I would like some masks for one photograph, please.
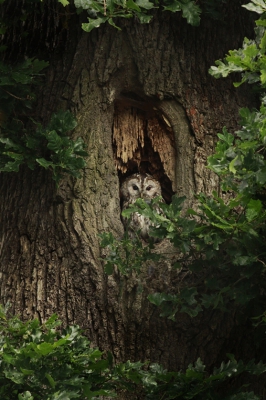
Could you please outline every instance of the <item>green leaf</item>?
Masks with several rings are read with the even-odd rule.
[[[266,84],[266,69],[261,69],[260,74],[260,78],[262,85]]]
[[[97,28],[102,24],[106,22],[108,18],[109,17],[99,17],[101,18],[93,19],[88,18],[89,22],[90,23],[82,23],[82,29],[86,32],[90,32],[92,29]]]
[[[24,375],[29,376],[34,375],[34,370],[30,370],[22,368],[20,368],[21,371]]]
[[[148,10],[154,8],[154,4],[148,0],[136,0],[135,3],[138,7],[143,8]]]
[[[69,1],[67,0],[57,0],[64,6],[65,6],[69,5]]]
[[[255,57],[259,54],[259,49],[258,49],[256,44],[252,42],[244,48],[243,52],[245,56],[245,58],[244,59],[247,64],[247,61],[250,62],[250,66],[252,67],[252,64],[251,59]],[[227,59],[229,59],[228,57]]]
[[[264,4],[263,0],[252,0],[252,3],[249,3],[241,6],[251,11],[256,12],[256,13],[261,14],[265,12],[266,11],[265,2]]]
[[[230,162],[229,167],[229,171],[233,173],[234,174],[236,173],[236,169],[235,169],[234,165],[238,158],[238,156],[237,156]]]
[[[54,165],[53,162],[49,161],[47,161],[47,160],[43,158],[38,158],[40,159],[36,159],[36,162],[40,165],[46,169],[53,166]]]
[[[248,204],[247,207],[246,213],[246,217],[249,222],[255,219],[260,213],[262,209],[262,204],[260,200],[257,200],[251,199]]]
[[[177,214],[182,210],[184,202],[186,199],[186,197],[185,196],[179,197],[178,198],[175,194],[172,199],[172,205],[173,211],[176,215]]]
[[[239,87],[247,80],[244,78],[239,82],[233,82],[234,87],[238,88]]]
[[[57,153],[62,149],[63,139],[58,135],[56,131],[50,131],[46,136],[48,141],[47,148],[54,151],[56,153]]]
[[[84,10],[91,8],[91,0],[74,0],[74,5],[75,3],[76,8],[80,8]]]
[[[18,394],[18,400],[34,400],[34,398],[29,391],[27,391],[21,394]]]
[[[126,3],[127,8],[140,12],[141,12],[141,8],[132,0],[127,0]]]
[[[49,62],[47,61],[36,59],[29,59],[30,65],[29,65],[31,69],[32,73],[33,74],[37,74],[41,71],[49,66]],[[27,64],[26,63],[26,68],[28,68]]]
[[[266,182],[266,166],[263,168],[258,170],[255,175],[256,177],[256,182],[260,185],[264,185]]]
[[[24,374],[14,370],[7,371],[9,370],[5,370],[3,371],[6,378],[9,379],[16,384],[23,384],[25,378]]]
[[[197,289],[194,287],[188,287],[190,288],[186,288],[181,291],[181,298],[186,301],[186,302],[188,305],[192,305],[197,303],[195,297],[198,293],[197,294]]]
[[[53,114],[47,128],[48,131],[56,131],[60,133],[60,134],[64,134],[72,130],[77,126],[77,122],[73,115],[69,110],[65,111],[60,110],[56,113]]]
[[[6,144],[5,145],[5,149],[9,149],[22,150],[23,152],[23,147],[19,144],[7,137],[0,137],[0,143]]]
[[[167,301],[172,300],[172,296],[164,293],[153,293],[155,294],[151,294],[147,297],[149,301],[153,304],[157,306],[159,306],[165,301]]]
[[[266,27],[266,20],[264,19],[260,19],[256,21],[255,22],[257,26],[261,26]]]
[[[119,30],[121,30],[121,28],[117,26],[114,22],[112,18],[108,18],[108,23],[112,26]]]
[[[237,72],[242,72],[243,70],[243,66],[239,66],[231,62],[229,63],[225,63],[219,60],[218,60],[215,62],[217,66],[211,66],[209,70],[209,74],[213,76],[213,77],[217,79],[221,77],[227,77],[230,73]]]
[[[49,382],[51,387],[54,388],[55,388],[56,384],[54,380],[50,374],[46,373],[45,372],[45,377],[47,378]]]
[[[227,129],[225,128],[223,128],[223,134],[218,133],[217,135],[219,139],[227,143],[229,146],[233,144],[234,140],[234,135],[230,134],[232,133],[227,132]]]
[[[144,24],[149,23],[152,19],[153,18],[152,15],[148,15],[144,13],[138,12],[136,11],[135,13],[138,18],[140,22],[140,23]]]
[[[30,75],[24,74],[23,74],[20,72],[14,72],[12,73],[12,77],[15,81],[15,82],[19,83],[26,84],[30,83],[32,79]]]
[[[6,163],[0,167],[0,171],[7,172],[18,172],[19,170],[19,168],[22,162],[22,160],[18,159],[19,160],[11,161],[10,161]]]
[[[168,10],[169,11],[174,12],[181,11],[181,8],[180,1],[172,1],[170,4],[163,6],[164,11]]]
[[[200,18],[201,10],[199,6],[193,1],[189,1],[185,4],[181,3],[180,4],[182,11],[183,17],[187,19],[187,22],[193,26],[199,26],[200,22]]]
[[[13,159],[21,162],[21,164],[24,160],[24,158],[23,154],[10,151],[7,152],[6,150],[4,153],[3,151],[3,154],[8,156],[9,157]]]
[[[15,359],[13,355],[7,353],[3,353],[1,356],[3,357],[3,361],[4,360],[9,364],[13,364],[14,366],[14,363]]]
[[[44,342],[36,346],[35,350],[37,353],[42,355],[45,356],[53,352],[54,350],[54,346],[52,344]]]
[[[112,275],[113,273],[113,271],[114,269],[112,264],[107,262],[105,265],[104,270],[107,275]]]

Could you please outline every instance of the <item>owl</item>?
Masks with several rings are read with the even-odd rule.
[[[122,183],[121,188],[121,194],[123,201],[122,210],[128,209],[129,205],[134,203],[138,198],[142,198],[145,202],[149,203],[151,200],[157,196],[161,196],[161,187],[159,182],[150,175],[146,174],[147,173],[141,174],[137,173],[130,176]],[[153,225],[149,219],[138,213],[133,213],[129,219],[122,216],[122,220],[124,225],[128,230],[130,236],[134,236],[139,230],[140,237],[145,240],[149,239],[149,229]],[[158,213],[162,210],[155,204],[155,208]]]

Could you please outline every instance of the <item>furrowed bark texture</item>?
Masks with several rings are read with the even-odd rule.
[[[186,315],[179,315],[176,322],[160,318],[158,309],[147,301],[147,294],[155,290],[176,291],[179,278],[169,265],[165,269],[154,266],[151,272],[145,272],[146,280],[142,282],[143,292],[139,291],[140,283],[136,277],[123,278],[117,273],[110,277],[104,273],[98,233],[113,232],[116,237],[122,236],[123,228],[120,218],[119,177],[114,153],[113,126],[117,119],[117,102],[138,112],[146,106],[159,111],[170,124],[175,139],[176,153],[175,168],[168,177],[172,182],[172,189],[179,195],[186,195],[189,203],[193,203],[193,193],[202,191],[209,194],[218,187],[217,178],[205,168],[207,156],[213,152],[217,133],[226,125],[229,130],[237,127],[238,107],[252,100],[245,88],[235,90],[230,79],[217,81],[208,75],[208,69],[230,49],[237,48],[245,35],[245,11],[230,5],[225,23],[203,19],[200,28],[190,27],[181,16],[167,13],[155,17],[149,25],[141,25],[135,21],[121,22],[122,32],[106,25],[89,33],[81,32],[80,21],[70,17],[65,35],[66,43],[53,51],[39,105],[38,113],[45,123],[56,109],[69,109],[75,113],[79,123],[74,136],[81,136],[88,145],[87,165],[80,181],[65,177],[57,189],[48,173],[40,170],[32,172],[23,168],[19,174],[0,175],[0,246],[0,298],[2,303],[11,302],[14,311],[26,318],[37,316],[43,321],[56,312],[66,324],[79,323],[94,344],[113,353],[117,360],[149,360],[161,363],[170,370],[184,368],[200,356],[207,365],[217,364],[223,357],[224,350],[234,352],[235,344],[233,340],[244,328],[234,320],[234,314],[221,315],[217,312],[208,312],[192,320]],[[250,353],[251,345],[243,339],[238,342],[242,352]],[[149,113],[144,117],[149,121]]]

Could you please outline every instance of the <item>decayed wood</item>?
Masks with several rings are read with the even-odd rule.
[[[115,164],[118,170],[125,174],[133,173],[137,171],[150,173],[157,179],[166,181],[161,177],[164,175],[169,178],[170,185],[168,184],[170,192],[176,190],[176,151],[175,146],[174,133],[169,122],[161,112],[153,106],[153,102],[146,104],[146,112],[136,107],[119,105],[115,109],[113,128],[113,140],[115,156]]]
[[[154,118],[148,121],[147,132],[148,130],[148,136],[151,140],[152,146],[155,152],[158,152],[162,163],[163,168],[166,174],[173,183],[173,190],[176,190],[176,184],[175,186],[176,178],[175,174],[176,166],[176,154],[174,138],[173,132],[169,123],[164,116],[164,127],[161,121],[154,117]]]
[[[145,120],[143,116],[135,108],[127,107],[116,112],[114,117],[113,134],[113,139],[116,150],[115,161],[117,169],[121,170],[123,173],[127,172],[129,160],[135,160],[139,168],[141,160],[140,149],[144,147],[145,127]]]
[[[117,169],[122,171],[123,173],[127,172],[131,159],[139,168],[142,161],[148,161],[155,170],[163,168],[168,177],[174,182],[175,165],[176,155],[173,131],[169,122],[162,114],[161,121],[154,113],[147,115],[141,110],[130,106],[125,107],[119,106],[115,111],[113,129],[113,140],[115,147],[115,161]],[[161,165],[156,165],[156,160],[154,161],[152,155],[155,152],[159,154]],[[152,103],[150,107],[152,108]]]

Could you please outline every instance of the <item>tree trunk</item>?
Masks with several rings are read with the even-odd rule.
[[[66,39],[65,46],[60,40],[52,55],[44,86],[39,99],[38,114],[45,122],[57,109],[70,109],[79,121],[74,136],[80,136],[87,142],[89,157],[81,180],[76,180],[65,176],[57,189],[49,173],[40,169],[33,172],[23,167],[18,174],[0,174],[0,231],[1,235],[0,296],[2,303],[11,302],[13,310],[25,319],[36,316],[43,321],[56,312],[66,324],[78,323],[95,346],[110,350],[117,360],[148,360],[161,363],[170,370],[184,368],[199,357],[209,366],[220,362],[225,352],[233,352],[236,345],[232,338],[239,334],[239,343],[245,343],[248,352],[251,346],[243,340],[243,326],[236,323],[234,315],[208,311],[193,319],[180,314],[175,322],[159,317],[159,310],[148,302],[147,294],[156,290],[177,291],[180,277],[169,265],[165,269],[154,267],[154,273],[144,272],[141,292],[139,279],[133,276],[126,278],[119,275],[107,276],[104,272],[98,234],[111,231],[117,238],[123,234],[119,193],[120,180],[140,167],[152,173],[161,181],[166,201],[170,201],[171,194],[186,195],[188,204],[193,204],[193,193],[202,191],[208,194],[218,189],[218,179],[205,168],[207,156],[213,152],[217,134],[225,124],[230,129],[237,127],[238,107],[254,101],[246,88],[234,89],[230,79],[216,81],[208,75],[208,69],[230,49],[239,47],[245,35],[250,35],[250,27],[246,29],[247,11],[228,3],[224,22],[203,18],[199,28],[189,26],[180,14],[158,13],[149,25],[142,25],[135,21],[121,22],[122,32],[107,25],[94,30],[89,34],[81,31],[81,23],[75,16],[69,19],[66,34],[57,35]],[[136,131],[137,125],[150,155],[144,155]],[[122,162],[118,149],[125,142],[126,161]],[[136,138],[136,144],[130,148],[130,134]]]

